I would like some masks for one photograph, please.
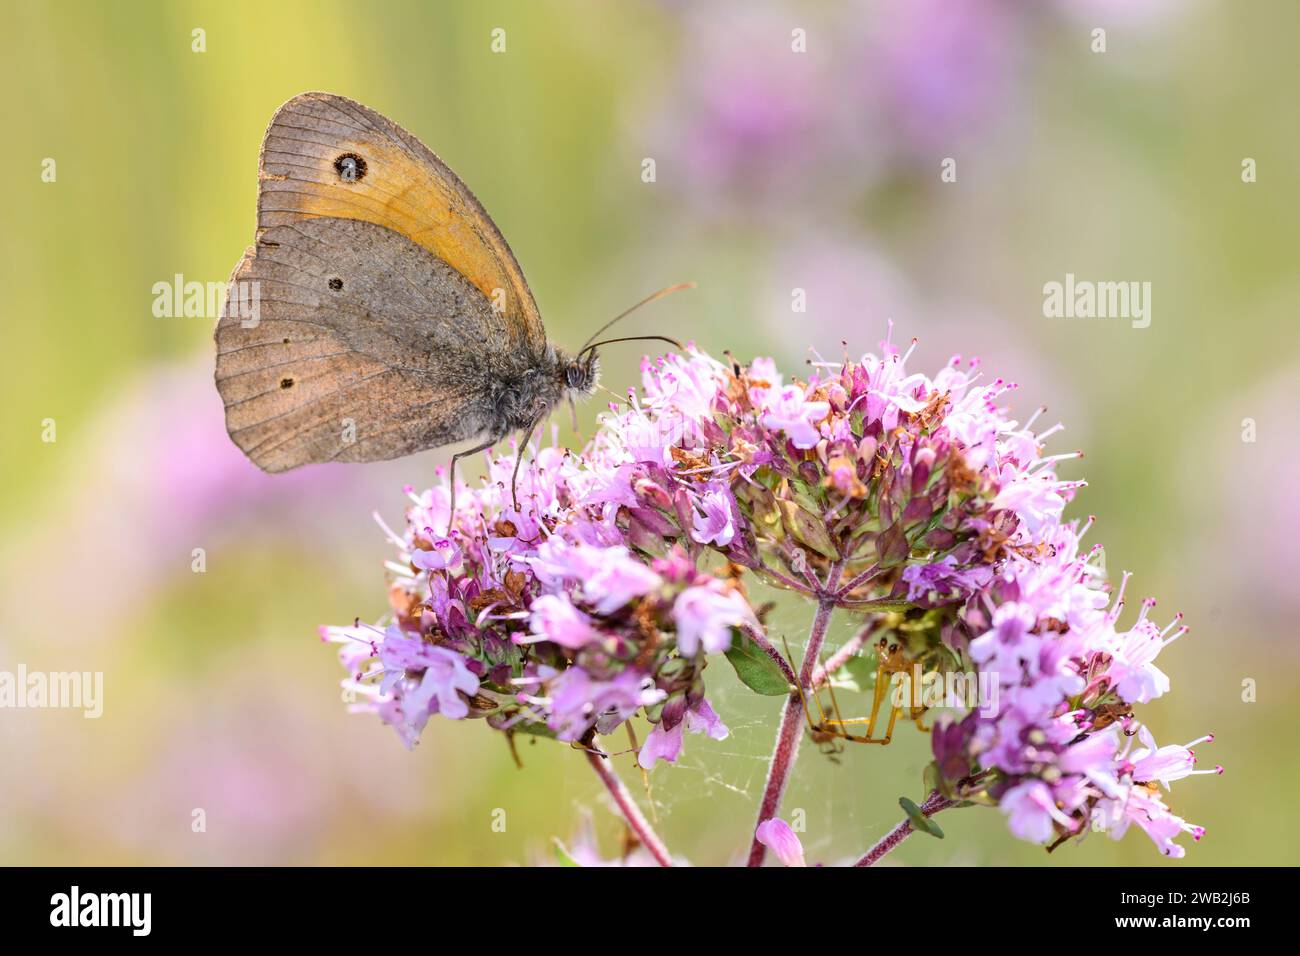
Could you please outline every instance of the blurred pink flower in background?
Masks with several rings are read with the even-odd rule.
[[[97,627],[63,630],[67,641],[101,639],[113,633],[116,623],[138,603],[142,594],[190,573],[193,549],[202,547],[209,555],[225,541],[245,541],[250,533],[273,524],[280,539],[301,530],[308,539],[346,535],[367,514],[363,502],[374,482],[392,476],[348,470],[347,466],[315,466],[281,475],[265,475],[244,457],[226,435],[222,404],[212,384],[210,357],[149,370],[85,421],[60,423],[59,451],[76,457],[66,487],[49,489],[49,513],[36,512],[27,528],[7,535],[0,548],[4,595],[0,626],[6,634],[40,633],[49,608],[58,606],[69,585],[66,576],[33,571],[62,567],[74,547],[111,563],[112,574],[98,573],[94,563],[77,574],[77,597],[82,606],[94,607]],[[322,506],[345,517],[321,522]]]
[[[658,867],[659,864],[645,847],[640,845],[625,845],[621,855],[607,858],[601,851],[590,811],[583,811],[580,816],[579,826],[573,838],[566,843],[556,838],[554,842],[554,852],[548,855],[535,853],[533,865],[542,866],[565,865],[587,867]],[[689,865],[686,860],[680,859],[678,865]]]
[[[868,106],[878,129],[889,131],[875,146],[892,150],[899,163],[925,162],[927,171],[937,159],[936,150],[945,156],[966,138],[982,131],[984,126],[1015,109],[1016,80],[1027,7],[998,0],[911,0],[905,3],[881,4],[877,16],[861,19],[865,28],[853,52],[847,95]]]
[[[99,814],[87,821],[87,843],[103,842],[105,826],[114,841],[149,860],[185,863],[260,865],[289,861],[312,864],[321,833],[346,827],[359,810],[414,824],[439,804],[427,784],[428,764],[414,763],[400,746],[375,746],[379,734],[356,733],[355,721],[322,721],[314,715],[331,702],[284,681],[273,696],[238,671],[197,683],[177,702],[172,719],[152,731],[158,736],[132,775],[115,775],[115,787],[98,798]]]
[[[666,152],[663,181],[683,189],[693,208],[748,216],[757,211],[779,212],[786,202],[818,193],[825,185],[816,181],[834,168],[839,188],[855,193],[873,176],[862,141],[866,133],[864,119],[843,96],[835,96],[837,63],[812,25],[780,8],[738,3],[698,5],[683,14],[681,29],[684,46],[672,90],[652,107],[660,114],[650,125],[645,147],[653,154]],[[808,54],[792,51],[792,29],[805,26],[813,36]],[[646,124],[640,117],[628,126],[639,138]]]
[[[34,670],[104,671],[104,717],[85,722],[78,712],[14,711],[0,724],[0,750],[9,766],[23,766],[45,753],[43,775],[16,774],[1,788],[0,811],[45,815],[51,832],[79,832],[89,855],[116,842],[152,859],[238,863],[271,862],[306,852],[331,817],[349,813],[348,801],[415,816],[420,806],[402,795],[422,792],[420,765],[388,762],[404,755],[400,747],[369,747],[348,727],[352,751],[340,748],[336,728],[326,743],[317,714],[335,714],[334,700],[315,694],[293,694],[293,682],[281,682],[276,695],[265,695],[265,670],[275,668],[278,649],[205,692],[215,647],[197,645],[192,687],[171,701],[152,700],[147,722],[131,695],[150,682],[134,655],[149,638],[148,617],[170,592],[220,573],[231,550],[249,554],[263,535],[277,548],[336,546],[374,528],[369,516],[375,481],[389,487],[401,475],[419,474],[419,459],[362,470],[329,465],[271,477],[248,462],[226,435],[222,404],[212,385],[209,356],[148,370],[81,422],[61,421],[57,453],[71,455],[70,479],[47,490],[47,507],[35,509],[27,525],[0,542],[5,607],[0,612],[0,668],[22,663]],[[264,614],[251,609],[226,650],[256,641]],[[189,814],[196,807],[208,812],[208,833],[192,833]],[[191,574],[194,548],[205,549],[209,577]],[[314,643],[308,627],[298,648],[284,644],[286,662]],[[153,735],[158,739],[139,754],[120,742]],[[409,776],[411,786],[392,790],[369,782]],[[70,552],[91,558],[65,573]],[[100,777],[112,782],[100,792],[83,784]],[[53,614],[75,625],[49,630]],[[131,774],[121,775],[116,761],[132,760]],[[83,790],[60,781],[75,772]]]
[[[276,695],[255,695],[238,679],[197,692],[207,701],[190,701],[161,731],[143,766],[119,781],[119,790],[109,798],[116,840],[149,858],[212,863],[264,864],[297,858],[312,842],[342,798],[347,783],[331,765],[327,746],[306,720],[307,707],[299,708],[282,693],[293,688],[286,683]]]
[[[666,96],[656,91],[655,119],[646,124],[642,107],[627,124],[629,139],[652,156],[664,155],[661,180],[689,203],[693,215],[777,215],[808,219],[832,211],[840,216],[855,209],[858,199],[896,172],[914,174],[919,161],[930,165],[936,149],[951,150],[1015,104],[1010,100],[1022,33],[1016,8],[998,0],[920,0],[908,4],[840,7],[833,12],[797,10],[777,4],[716,3],[691,7],[680,14],[684,50]]]

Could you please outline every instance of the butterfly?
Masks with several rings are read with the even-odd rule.
[[[474,439],[482,440],[451,458],[453,496],[456,462],[518,432],[524,449],[534,430],[558,404],[593,394],[599,378],[598,346],[634,338],[677,342],[661,335],[592,341],[627,312],[607,323],[574,354],[549,343],[534,299],[513,253],[490,217],[460,178],[417,138],[382,115],[348,98],[312,91],[290,99],[273,114],[260,151],[256,238],[233,271],[225,305],[217,324],[215,383],[223,401],[229,438],[261,469],[275,474],[311,463],[378,461]],[[673,286],[643,300],[647,302],[682,287]]]

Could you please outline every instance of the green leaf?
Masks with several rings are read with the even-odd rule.
[[[520,722],[511,726],[510,731],[513,733],[521,733],[541,737],[554,739],[556,736],[556,732],[548,727],[544,723],[532,722]]]
[[[926,833],[942,840],[944,835],[938,825],[924,815],[919,807],[912,801],[905,797],[899,797],[899,804],[906,814],[913,829],[917,831]]]
[[[794,689],[777,663],[755,642],[742,632],[733,630],[733,644],[724,654],[743,683],[758,694],[768,696],[785,696]]]
[[[554,850],[554,854],[557,864],[562,867],[581,867],[581,864],[574,859],[561,841],[557,838],[553,838]]]
[[[800,542],[831,560],[839,559],[839,555],[822,520],[792,501],[780,499],[776,502],[780,508],[784,524],[791,535]]]
[[[889,612],[904,612],[912,609],[917,606],[906,600],[893,598],[883,598],[851,605],[854,612],[870,611]]]

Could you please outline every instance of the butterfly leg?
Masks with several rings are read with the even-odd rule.
[[[511,487],[512,503],[514,510],[518,513],[519,507],[517,496],[517,479],[523,455],[539,422],[535,421],[524,431],[522,440],[516,450],[516,462],[513,470]]]
[[[498,435],[492,435],[484,442],[473,448],[453,454],[450,464],[450,505],[447,535],[449,537],[454,524],[456,504],[456,465],[459,459],[480,453],[492,447],[502,436]]]

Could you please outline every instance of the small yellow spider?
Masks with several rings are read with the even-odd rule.
[[[833,756],[843,752],[842,740],[857,743],[886,745],[890,743],[898,716],[906,710],[909,717],[922,732],[930,731],[922,722],[927,706],[891,706],[889,719],[883,736],[875,737],[875,730],[880,710],[894,675],[909,672],[914,663],[899,645],[890,643],[883,636],[877,644],[877,665],[872,709],[869,717],[844,718],[840,711],[833,687],[828,675],[826,683],[834,718],[829,720],[820,702],[820,691],[812,695],[819,714],[819,721],[813,722],[803,689],[799,688],[810,737],[823,753]],[[865,736],[856,736],[845,727],[867,724]]]

